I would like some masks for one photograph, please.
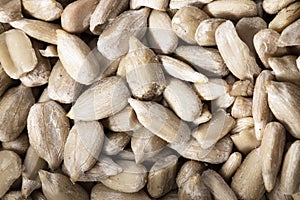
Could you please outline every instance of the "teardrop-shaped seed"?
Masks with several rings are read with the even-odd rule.
[[[185,182],[188,181],[189,178],[197,174],[202,174],[203,170],[204,172],[205,167],[203,163],[191,160],[190,161],[186,161],[182,166],[177,174],[176,181],[177,185],[179,188],[182,187]]]

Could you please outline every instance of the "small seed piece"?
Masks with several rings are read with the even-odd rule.
[[[80,95],[75,103],[72,107],[67,116],[72,119],[76,119],[86,121],[96,120],[106,118],[115,114],[119,112],[126,107],[128,103],[128,99],[130,96],[130,92],[126,85],[125,81],[121,78],[116,76],[104,78],[101,81],[97,82]]]
[[[204,104],[203,107],[201,115],[196,118],[192,123],[192,125],[199,126],[201,124],[208,122],[210,119],[211,121],[212,115],[209,109],[208,108],[207,104]]]
[[[152,1],[136,0],[130,0],[130,8],[133,9],[139,9],[141,7],[147,7],[151,8],[155,10],[166,11],[168,7],[169,1],[170,0],[156,0]]]
[[[263,178],[265,187],[268,192],[270,192],[274,187],[276,182],[276,178],[278,173],[280,169],[285,142],[285,130],[283,126],[279,123],[277,122],[270,122],[272,123],[268,123],[264,131],[264,135],[262,139],[261,148],[260,146],[261,151],[262,173]]]
[[[232,179],[231,186],[232,189],[235,193],[239,199],[260,199],[263,195],[265,193],[265,189],[262,174],[262,167],[261,162],[260,149],[258,148],[253,150],[247,155],[247,156],[235,174]]]
[[[29,140],[27,134],[23,134],[19,136],[19,137],[12,141],[8,142],[2,142],[2,145],[3,149],[8,150],[14,151],[15,152],[19,154],[25,154],[29,146]]]
[[[279,11],[287,6],[291,3],[295,1],[296,0],[264,0],[263,3],[263,7],[264,11],[268,13],[269,14],[275,14]]]
[[[41,188],[41,182],[39,176],[38,176],[33,180],[32,180],[27,177],[23,175],[23,172],[22,175],[22,180],[21,193],[24,198],[28,198],[29,196],[33,191],[38,189]]]
[[[101,180],[101,184],[102,183],[107,187],[114,190],[126,193],[132,193],[140,191],[145,185],[147,181],[147,171],[145,167],[143,165],[137,164],[133,161],[123,160],[116,161],[116,163],[122,167],[123,171],[120,173],[116,175],[108,177],[107,179]]]
[[[204,100],[213,100],[219,98],[219,97],[224,95],[229,89],[229,85],[227,84],[225,80],[221,79],[213,78],[215,79],[208,79],[210,80],[206,83],[194,83],[194,88],[200,97]]]
[[[0,22],[2,23],[6,23],[14,21],[22,18],[21,7],[22,7],[21,2],[21,0],[2,0],[0,4]]]
[[[89,197],[87,193],[81,186],[77,184],[73,184],[67,177],[61,174],[56,173],[52,173],[42,170],[39,171],[39,176],[41,180],[42,184],[42,189],[45,196],[48,200],[85,200],[89,199]]]
[[[285,194],[293,194],[297,192],[300,184],[300,178],[299,174],[300,164],[299,154],[300,150],[300,141],[298,140],[291,145],[286,154],[284,159],[283,164],[281,171],[281,180],[280,178],[281,191]]]
[[[220,175],[225,179],[223,180],[229,181],[236,171],[241,164],[242,160],[242,154],[238,152],[234,152],[234,154],[233,152],[225,163],[224,163],[219,171]]]
[[[250,151],[259,146],[261,142],[260,141],[256,139],[255,135],[254,128],[251,128],[243,130],[237,134],[232,135],[230,136],[234,144],[239,151],[244,154],[248,154]]]
[[[177,175],[176,180],[177,185],[179,188],[183,186],[186,181],[191,177],[198,174],[202,174],[205,168],[205,166],[203,163],[191,160],[190,161],[186,161],[182,166]]]
[[[21,133],[25,127],[27,118],[30,108],[34,103],[35,100],[32,93],[31,89],[26,87],[21,84],[20,86],[12,88],[6,92],[3,96],[0,101],[0,111],[1,109],[0,116],[0,141],[7,142],[15,140]]]
[[[255,59],[252,55],[247,45],[240,39],[232,22],[228,20],[222,24],[217,28],[215,36],[216,36],[216,40],[217,46],[229,70],[238,78],[242,80],[253,80],[253,76],[257,76],[261,70],[257,64]],[[252,2],[253,1],[244,0],[248,2]],[[223,1],[227,3],[228,5],[228,1]]]
[[[253,84],[250,80],[246,80],[242,81],[236,81],[232,86],[230,91],[230,95],[235,96],[242,96],[246,97],[253,96],[254,85]]]
[[[231,115],[235,118],[241,118],[248,117],[252,116],[252,98],[238,97],[235,100],[231,110]]]
[[[44,57],[58,57],[57,47],[54,45],[48,45],[45,50],[41,49],[39,49],[40,54]]]
[[[19,30],[14,29],[5,32],[0,35],[0,61],[4,70],[11,78],[15,79],[19,79],[23,75],[32,70],[36,67],[37,63],[37,58],[31,43],[30,39],[26,36],[24,32]]]
[[[66,140],[69,132],[69,122],[67,118],[64,109],[60,105],[53,101],[49,101],[44,103],[38,103],[32,106],[29,113],[27,121],[27,125],[29,140],[31,145],[40,157],[47,161],[49,165],[52,170],[58,168],[63,159],[63,151]]]
[[[131,137],[130,137],[129,133],[123,132],[119,132],[115,133],[111,132],[108,132],[107,134],[106,132],[106,136],[102,150],[103,153],[107,155],[116,155],[123,150],[130,141]]]
[[[148,180],[147,189],[149,193],[153,198],[157,198],[162,196],[171,191],[175,182],[178,162],[177,156],[173,155],[161,159],[156,162],[155,163],[150,170],[148,177]]]
[[[278,40],[279,46],[293,46],[300,45],[300,35],[299,31],[300,27],[300,19],[299,19],[292,23],[283,30]]]

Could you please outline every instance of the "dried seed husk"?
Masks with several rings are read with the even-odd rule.
[[[253,38],[256,33],[263,29],[265,29],[267,28],[267,24],[262,18],[258,17],[244,17],[237,22],[236,26],[236,30],[239,36],[247,45],[252,53],[255,54],[255,48],[253,42]]]
[[[209,19],[206,19],[200,22],[195,33],[195,39],[198,45],[203,46],[214,46],[216,45],[215,38],[215,32],[218,26],[222,23],[226,21],[225,19],[217,18],[213,18]]]
[[[245,117],[247,118],[242,118],[236,119],[236,123],[234,127],[232,128],[231,133],[231,134],[235,134],[247,129],[253,128],[254,126],[254,121],[252,117]]]
[[[3,68],[0,62],[0,98],[4,93],[7,89],[8,89],[11,84],[12,86],[13,81],[6,73]]]
[[[198,46],[184,46],[184,45],[179,47],[175,50],[175,54],[179,57],[188,62],[191,63],[196,70],[205,75],[214,76],[224,76],[228,74],[229,72],[218,50],[211,48],[206,48]]]
[[[28,35],[38,40],[52,44],[56,45],[57,41],[56,30],[60,29],[60,26],[56,24],[51,23],[40,20],[27,19],[23,18],[23,19],[15,21],[10,23],[11,26],[17,29],[19,29],[23,31]]]
[[[9,192],[5,194],[6,195],[1,198],[3,200],[25,200],[25,198],[23,198],[21,192],[19,191],[9,191]]]
[[[212,114],[212,119],[208,122],[204,124],[200,125],[200,126],[193,130],[192,135],[199,143],[203,149],[207,149],[213,146],[231,130],[235,124],[235,121],[225,110],[221,109],[216,111],[216,112]]]
[[[30,39],[26,36],[24,32],[19,30],[14,29],[5,32],[0,35],[0,61],[4,70],[11,78],[15,79],[19,79],[23,75],[31,71],[36,67],[37,63],[37,58],[34,50],[31,43]]]
[[[271,122],[266,125],[266,126],[264,130],[264,134],[262,139],[261,148],[260,146],[261,151],[262,173],[263,178],[265,187],[268,192],[270,192],[274,187],[276,182],[276,178],[280,169],[285,142],[285,131],[284,126],[277,122]]]
[[[97,82],[80,95],[75,103],[72,107],[68,114],[68,118],[86,121],[96,120],[106,118],[115,114],[119,112],[125,108],[128,103],[128,99],[130,96],[130,92],[124,80],[120,77],[114,76],[105,78]]]
[[[142,38],[146,32],[147,22],[148,17],[150,12],[150,8],[144,8],[137,10],[131,10],[124,12],[111,22],[110,26],[107,27],[101,34],[97,43],[97,47],[100,52],[107,58],[111,60],[115,60],[121,56],[127,53],[128,49],[129,49],[129,45],[128,41],[130,36],[133,35],[138,38]]]
[[[140,191],[145,185],[147,181],[147,171],[145,167],[143,165],[137,164],[133,161],[123,160],[119,160],[115,162],[122,167],[123,171],[117,175],[111,176],[106,179],[100,181],[105,185],[105,186],[111,189],[121,192],[128,193],[132,193]]]
[[[266,197],[271,200],[299,200],[299,199],[294,197],[294,194],[292,198],[292,195],[287,195],[283,194],[280,188],[280,182],[279,178],[277,178],[275,187],[273,189],[271,192],[266,193]]]
[[[208,169],[202,173],[202,180],[205,185],[211,193],[213,196],[215,200],[237,200],[237,198],[235,194],[232,190],[220,175],[216,172],[212,170]]]
[[[280,184],[281,190],[284,194],[288,194],[290,195],[295,193],[299,191],[300,180],[300,176],[299,172],[300,166],[299,151],[300,153],[300,141],[296,140],[289,148],[286,154],[285,155],[281,171],[281,175]]]
[[[138,192],[134,193],[125,193],[116,191],[111,189],[107,187],[102,184],[97,184],[92,188],[91,195],[91,200],[98,200],[102,199],[113,200],[123,200],[127,199],[134,200],[150,200],[150,199],[146,193],[142,190]]]
[[[60,61],[58,60],[54,66],[52,70],[49,78],[48,89],[48,96],[52,99],[57,101],[61,103],[72,103],[76,100],[80,93],[83,87],[80,83],[76,82],[66,71]]]
[[[29,146],[29,140],[27,134],[23,134],[19,136],[19,137],[12,141],[8,142],[2,142],[2,148],[6,150],[10,150],[15,152],[19,154],[25,154]]]
[[[61,15],[61,24],[63,29],[71,33],[79,33],[83,32],[88,28],[90,24],[90,20],[91,16],[97,5],[99,1],[100,0],[77,0],[67,5],[63,11]]]
[[[269,14],[275,14],[279,11],[287,6],[291,3],[295,1],[296,0],[264,0],[263,3],[263,7],[264,11],[268,13]]]
[[[193,121],[201,114],[202,110],[202,103],[200,99],[196,93],[192,88],[190,84],[174,78],[171,78],[167,80],[167,85],[163,93],[163,96],[169,106],[182,120],[191,122],[192,121]]]
[[[214,100],[222,96],[229,90],[229,86],[226,82],[225,80],[216,78],[212,78],[214,79],[208,79],[210,80],[206,83],[194,83],[193,85],[195,90],[201,98],[201,99],[206,100]]]
[[[271,110],[274,115],[285,127],[290,134],[296,138],[300,138],[299,130],[300,126],[300,108],[299,110],[300,94],[299,95],[300,88],[293,84],[286,82],[278,82],[272,81],[267,84],[266,89],[268,93],[268,103]]]
[[[248,17],[257,16],[258,12],[255,2],[247,0],[217,0],[219,1],[214,1],[204,6],[203,10],[211,16],[218,18],[221,18],[233,20],[238,20],[243,17]]]
[[[68,33],[62,30],[57,30],[57,47],[59,58],[63,66],[69,75],[76,81],[82,84],[88,85],[94,82],[99,75],[100,71],[100,67],[95,53],[89,48],[87,44],[78,37],[74,35]]]
[[[226,162],[224,163],[219,171],[219,173],[223,178],[226,181],[230,181],[231,178],[239,167],[241,165],[242,161],[242,154],[238,152],[235,152],[231,154]]]
[[[176,35],[186,42],[190,44],[196,44],[195,35],[196,30],[200,22],[204,20],[209,18],[209,16],[203,11],[196,7],[192,6],[185,6],[187,7],[183,7],[176,12],[172,19],[172,28]]]
[[[231,186],[232,190],[235,192],[236,196],[240,199],[260,199],[263,195],[265,193],[265,189],[262,174],[262,167],[260,149],[258,148],[251,151],[244,160],[233,177],[232,179]]]
[[[196,83],[206,83],[208,82],[208,78],[204,75],[196,71],[191,67],[187,64],[179,60],[169,56],[163,55],[159,55],[158,57],[162,64],[163,69],[170,75],[178,79],[190,82]]]
[[[73,183],[77,181],[81,174],[90,169],[95,164],[100,153],[103,145],[104,139],[104,135],[103,126],[97,121],[91,121],[87,122],[81,121],[77,121],[71,129],[68,135],[64,148],[64,164],[66,168],[69,173],[70,179]]]
[[[107,155],[115,155],[122,151],[130,141],[131,137],[129,134],[130,133],[122,132],[117,132],[115,133],[111,132],[107,132],[106,135],[104,143],[102,150],[103,153]]]
[[[21,9],[22,11],[21,4],[21,0],[2,0],[0,4],[0,22],[2,23],[6,23],[14,21],[22,18],[22,16]]]
[[[231,113],[232,117],[236,118],[240,118],[251,117],[252,115],[252,98],[238,97],[236,97],[236,98],[233,105],[231,109]]]
[[[283,30],[278,40],[279,47],[280,46],[293,46],[300,45],[300,35],[299,31],[300,27],[300,19],[299,19],[292,23]]]
[[[69,178],[61,174],[56,173],[52,173],[42,170],[39,171],[39,176],[41,180],[42,184],[42,189],[45,196],[48,200],[85,200],[89,199],[89,196],[87,192],[78,184],[73,184],[69,179]]]
[[[191,132],[189,126],[183,121],[178,118],[172,111],[157,103],[153,102],[144,102],[137,100],[133,99],[129,99],[128,101],[130,105],[135,111],[138,119],[143,126],[159,137],[166,141],[170,143],[177,144],[183,144],[189,141]]]
[[[170,1],[169,5],[170,9],[179,9],[183,7],[189,6],[193,6],[200,7],[204,4],[206,4],[211,2],[214,0],[170,0]]]
[[[177,156],[173,155],[170,155],[170,156],[160,159],[151,167],[148,177],[147,189],[150,195],[154,198],[158,198],[164,195],[170,191],[172,190],[174,183],[175,185],[176,174],[177,170],[178,160]]]
[[[254,56],[252,56],[248,46],[241,40],[237,33],[233,23],[228,20],[221,24],[217,29],[215,34],[217,46],[221,55],[225,62],[227,67],[231,71],[233,75],[242,80],[246,80],[247,79],[253,81],[253,76],[257,76],[261,70],[257,64]],[[244,0],[250,2],[252,1]],[[229,1],[223,1],[228,2]]]
[[[31,145],[39,156],[45,160],[46,160],[52,170],[57,169],[61,163],[63,159],[64,147],[69,131],[69,121],[63,108],[57,103],[53,101],[49,101],[42,103],[37,103],[31,107],[28,117],[27,122],[27,126],[30,145]]]
[[[178,188],[182,187],[184,184],[184,183],[188,181],[190,177],[192,177],[198,174],[203,174],[201,173],[205,170],[205,166],[203,163],[191,160],[190,161],[186,161],[182,166],[177,175],[176,180],[176,181]]]
[[[48,45],[44,50],[42,49],[39,50],[40,54],[44,57],[51,57],[49,58],[54,57],[58,57],[57,47],[54,45]]]
[[[22,174],[22,180],[21,193],[24,198],[28,198],[28,197],[33,191],[38,189],[41,188],[41,182],[39,176],[38,176],[34,179],[32,180]]]
[[[249,97],[253,95],[254,87],[254,83],[249,80],[245,80],[243,81],[237,81],[233,84],[229,93],[233,96],[240,96]]]
[[[38,176],[38,172],[41,168],[42,169],[46,168],[47,164],[46,161],[39,157],[39,156],[31,145],[29,148],[27,150],[23,165],[23,176],[31,180],[35,180]]]
[[[300,2],[295,2],[280,10],[277,14],[269,24],[269,28],[270,28],[278,32],[282,32],[282,30],[283,30],[294,21],[298,19],[300,16]]]
[[[115,18],[127,8],[129,4],[129,0],[117,1],[119,0],[112,0],[102,1],[100,0],[97,6],[93,12],[91,16],[90,23],[90,31],[95,34],[99,35],[102,31],[103,27],[106,23]]]
[[[22,5],[24,9],[25,12],[29,14],[35,18],[40,19],[46,21],[52,21],[57,19],[60,18],[61,15],[63,11],[63,8],[61,4],[55,0],[31,1],[33,0],[22,0]]]
[[[14,182],[16,180],[21,176],[22,166],[21,168],[21,163],[22,163],[21,159],[17,154],[12,151],[5,150],[1,150],[3,151],[0,151],[0,178],[1,182],[0,187],[0,198],[4,196],[7,191],[8,191],[10,187]]]
[[[228,91],[226,92],[222,95],[216,99],[212,101],[211,102],[211,110],[214,111],[218,110],[219,109],[226,109],[230,107],[234,102],[236,98],[236,97],[230,95]]]
[[[131,140],[131,148],[135,156],[135,159],[136,163],[140,163],[144,162],[147,158],[150,158],[156,155],[163,149],[164,149],[167,144],[165,141],[155,135],[150,131],[143,127],[140,128],[134,131]]]
[[[161,95],[163,91],[166,86],[166,81],[164,76],[163,71],[155,54],[152,50],[145,46],[135,37],[131,36],[129,39],[129,51],[127,55],[120,61],[120,66],[124,65],[126,69],[126,79],[130,89],[134,97],[139,98],[144,100],[148,100],[152,99]]]
[[[26,122],[30,107],[33,105],[35,100],[32,93],[31,89],[26,87],[21,84],[17,87],[12,88],[6,92],[3,96],[0,101],[0,111],[1,109],[0,116],[0,141],[7,142],[15,140],[22,132],[26,125]]]
[[[178,38],[174,31],[172,29],[172,23],[171,19],[167,13],[162,11],[152,10],[149,16],[148,22],[149,24],[149,29],[147,33],[147,41],[149,42],[149,46],[156,51],[166,54],[173,53],[176,48],[178,44]]]

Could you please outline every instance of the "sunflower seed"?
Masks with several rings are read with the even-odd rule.
[[[246,80],[242,81],[237,81],[233,84],[229,93],[233,96],[240,96],[249,97],[253,95],[254,85],[250,80]]]
[[[230,136],[235,146],[241,153],[246,154],[247,154],[252,150],[260,145],[261,141],[257,140],[255,136],[254,128],[250,128],[248,129],[242,130],[242,131],[236,134]]]
[[[15,152],[19,154],[25,154],[29,146],[29,142],[27,134],[23,134],[19,136],[19,137],[12,141],[8,142],[2,142],[2,148],[6,150],[10,150]]]
[[[214,79],[208,79],[210,80],[206,83],[194,83],[193,85],[195,90],[201,98],[201,99],[206,100],[214,100],[222,96],[229,90],[229,86],[226,82],[225,80],[216,78]]]
[[[25,177],[31,180],[35,180],[38,175],[38,171],[41,169],[45,169],[47,165],[47,163],[41,158],[39,156],[36,152],[32,146],[29,146],[28,150],[27,150],[23,165],[24,166],[23,173],[22,173],[24,178]]]
[[[263,3],[263,7],[264,11],[268,13],[269,14],[275,14],[279,11],[287,6],[291,3],[295,1],[296,0],[274,0],[276,1],[272,0],[264,0]]]
[[[0,62],[0,98],[11,84],[12,86],[13,81],[6,73],[3,68]]]
[[[0,4],[0,22],[2,23],[6,23],[14,21],[22,18],[21,7],[22,7],[21,2],[21,0],[2,0]]]
[[[219,171],[219,174],[225,179],[223,180],[229,181],[241,164],[242,160],[242,154],[238,152],[235,152],[231,154],[226,162],[224,163]]]
[[[226,109],[230,107],[234,102],[236,98],[236,97],[231,96],[229,93],[230,92],[225,92],[225,93],[216,99],[211,102],[211,107],[212,111],[214,111],[220,109]]]
[[[168,7],[169,3],[169,0],[156,0],[152,1],[136,0],[130,0],[130,8],[133,9],[139,9],[141,7],[148,7],[155,10],[166,11]]]
[[[21,193],[23,197],[28,198],[29,196],[33,191],[38,189],[41,188],[41,182],[39,176],[38,176],[33,180],[30,179],[22,174],[22,180]]]
[[[252,115],[252,98],[238,97],[236,97],[236,98],[233,105],[231,110],[231,114],[234,118],[238,118],[251,117]]]
[[[203,106],[201,115],[196,118],[191,124],[196,126],[200,126],[198,125],[208,122],[210,119],[211,121],[212,115],[208,108],[207,104],[204,104]]]
[[[292,23],[283,30],[278,40],[279,47],[280,46],[293,46],[300,45],[300,34],[298,30],[300,29],[300,19],[299,19]]]
[[[186,161],[182,166],[178,173],[177,174],[176,181],[177,185],[179,188],[183,186],[185,182],[187,182],[191,176],[192,178],[193,176],[198,174],[202,174],[205,168],[205,166],[203,163],[191,160],[190,161]]]
[[[40,54],[44,57],[58,57],[57,47],[54,45],[48,45],[45,50],[41,49],[39,50]]]
[[[235,134],[247,129],[253,128],[254,126],[254,121],[252,117],[245,117],[247,118],[242,118],[236,119],[236,123],[234,127],[232,128],[231,133],[231,134]]]
[[[106,136],[102,150],[103,153],[107,155],[115,155],[122,151],[130,141],[131,137],[130,137],[129,133],[123,132],[119,132],[115,133],[111,132],[107,132],[109,133],[106,133]]]
[[[292,198],[292,195],[287,195],[283,194],[280,188],[280,181],[278,178],[276,181],[276,184],[272,191],[268,193],[266,193],[266,197],[271,200],[275,200],[279,199],[286,200],[300,200],[296,198],[295,199],[294,194]]]
[[[214,0],[170,0],[170,1],[169,5],[170,9],[179,9],[183,7],[189,6],[193,6],[200,7],[204,4],[206,4],[211,2]]]

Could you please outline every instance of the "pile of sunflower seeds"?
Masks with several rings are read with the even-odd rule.
[[[104,199],[123,200],[146,200],[155,199],[176,200],[236,200],[300,200],[300,10],[300,2],[294,0],[77,0],[0,0],[0,199],[7,200],[100,200]]]

